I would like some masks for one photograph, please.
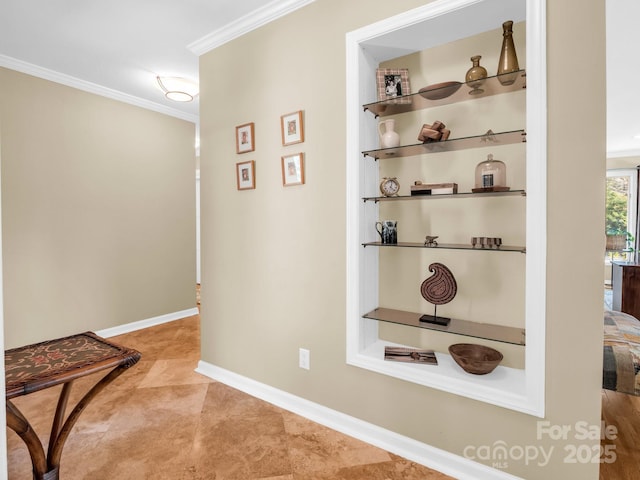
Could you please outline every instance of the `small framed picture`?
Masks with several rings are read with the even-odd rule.
[[[250,152],[255,150],[254,141],[254,123],[248,123],[236,127],[236,151],[238,154]]]
[[[382,101],[394,99],[411,94],[408,69],[377,69],[376,76],[377,84],[378,100]],[[403,99],[407,101],[411,99]]]
[[[236,163],[237,185],[237,189],[242,190],[255,189],[255,160],[249,161]]]
[[[304,168],[304,153],[291,154],[293,155],[284,156],[281,158],[283,187],[284,186],[300,185],[305,183]]]
[[[298,111],[281,116],[281,122],[282,144],[283,146],[305,142],[304,141],[303,111]]]

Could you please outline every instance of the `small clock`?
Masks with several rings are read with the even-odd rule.
[[[397,181],[396,177],[388,178],[390,177],[384,177],[380,184],[380,190],[382,194],[386,197],[397,196],[400,188],[399,182]]]

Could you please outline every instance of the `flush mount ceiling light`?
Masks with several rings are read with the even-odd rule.
[[[167,98],[174,101],[183,102],[188,102],[193,100],[195,96],[197,96],[199,92],[199,86],[197,83],[187,79],[178,77],[163,77],[157,76],[157,82]]]

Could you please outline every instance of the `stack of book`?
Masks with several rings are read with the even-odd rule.
[[[410,192],[412,196],[419,195],[430,195],[449,194],[453,194],[457,193],[458,189],[458,185],[455,183],[446,183],[428,184],[424,184],[420,181],[416,181],[410,188]]]

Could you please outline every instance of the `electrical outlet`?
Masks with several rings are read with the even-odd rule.
[[[309,370],[310,368],[310,351],[306,349],[300,348],[299,351],[299,367],[305,369]]]

